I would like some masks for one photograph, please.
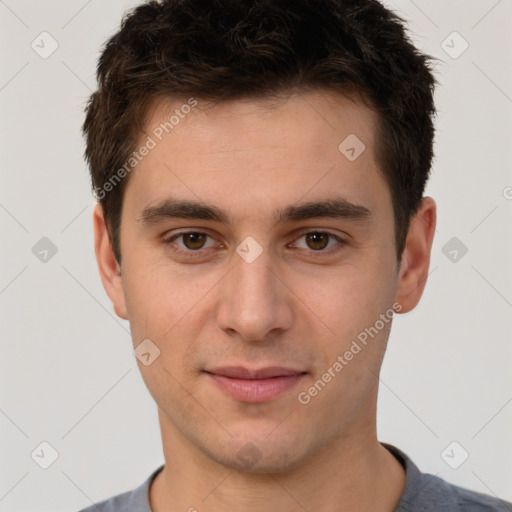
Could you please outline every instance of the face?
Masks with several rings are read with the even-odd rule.
[[[121,225],[121,275],[101,276],[119,315],[130,320],[134,348],[146,339],[146,362],[159,354],[149,365],[138,363],[147,387],[158,405],[163,435],[225,466],[255,471],[280,472],[299,465],[334,446],[355,441],[374,431],[377,379],[389,332],[393,310],[411,306],[396,303],[404,275],[397,271],[391,196],[374,154],[376,115],[362,104],[336,94],[316,91],[296,95],[281,101],[232,101],[207,106],[199,102],[166,134],[158,130],[181,103],[156,103],[149,113],[146,132],[141,137],[141,146],[150,135],[156,144],[132,171],[125,191]],[[109,251],[97,228],[97,250],[101,245]]]

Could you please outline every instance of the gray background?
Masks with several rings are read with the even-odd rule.
[[[139,2],[88,0],[0,0],[0,86],[1,146],[0,221],[2,233],[0,288],[1,329],[0,384],[0,426],[1,444],[0,511],[72,511],[140,484],[163,461],[156,409],[140,377],[132,351],[128,324],[116,317],[101,285],[94,260],[91,216],[93,205],[80,130],[85,101],[95,86],[94,71],[101,44],[116,28],[124,11]],[[396,317],[382,374],[378,419],[380,440],[393,443],[409,454],[422,469],[475,490],[512,500],[512,393],[511,378],[512,344],[512,238],[510,234],[512,211],[512,142],[511,0],[408,1],[387,2],[409,20],[411,35],[421,49],[441,60],[436,64],[439,79],[436,160],[427,193],[437,200],[439,217],[428,284],[422,302],[413,312]],[[39,465],[51,462],[51,450],[39,444],[46,440],[60,455],[47,470]],[[49,242],[39,240],[48,237],[58,251],[43,253]],[[44,30],[59,44],[54,54],[42,56],[55,45]],[[447,464],[458,465],[467,450],[469,458],[455,470]]]

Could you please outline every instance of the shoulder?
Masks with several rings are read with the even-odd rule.
[[[464,488],[450,483],[432,474],[422,473],[407,455],[392,445],[381,443],[396,457],[405,469],[406,481],[404,490],[395,512],[436,512],[440,510],[444,512],[512,512],[512,504],[498,498]]]
[[[80,512],[98,512],[99,510],[102,512],[126,512],[130,511],[130,502],[132,498],[134,491],[130,491],[118,495],[103,501],[93,504],[86,508],[79,511]]]
[[[125,492],[100,502],[95,503],[79,511],[80,512],[152,512],[149,500],[149,493],[150,487],[157,474],[165,467],[162,465],[151,474],[140,486],[133,490]]]
[[[417,497],[418,502],[426,504],[430,501],[430,506],[437,510],[472,512],[512,512],[512,504],[493,496],[488,495],[467,489],[450,483],[436,476],[428,474],[421,474],[421,478],[420,482],[424,486]]]

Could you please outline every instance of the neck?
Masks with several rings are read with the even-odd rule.
[[[239,509],[248,512],[266,512],[271,509],[286,512],[312,510],[322,512],[371,510],[375,512],[392,512],[400,499],[405,485],[405,474],[401,465],[390,452],[377,441],[375,429],[354,428],[341,439],[327,446],[313,458],[286,472],[277,474],[262,474],[238,471],[218,463],[196,448],[180,433],[163,413],[159,410],[165,460],[165,466],[155,479],[150,490],[150,501],[153,512],[195,511],[200,512],[226,512]]]

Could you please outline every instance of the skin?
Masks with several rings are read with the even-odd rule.
[[[160,350],[160,356],[149,366],[138,363],[147,387],[157,404],[166,466],[151,486],[150,499],[153,511],[288,511],[393,511],[405,486],[405,474],[399,462],[377,441],[376,428],[378,377],[390,330],[391,321],[307,404],[299,403],[297,394],[310,388],[350,347],[354,339],[394,306],[402,313],[412,310],[420,300],[427,278],[437,209],[432,198],[424,198],[411,223],[401,263],[397,269],[391,196],[374,154],[376,114],[361,103],[335,93],[315,90],[276,100],[239,100],[211,105],[201,102],[139,163],[130,176],[124,195],[121,226],[121,266],[116,263],[99,204],[94,212],[95,248],[102,281],[118,315],[130,321],[134,347],[148,337]],[[230,365],[254,368],[281,366],[307,372],[297,385],[264,403],[244,403],[220,390],[204,369]],[[363,219],[322,217],[275,224],[273,210],[336,196],[369,209],[370,215]],[[198,200],[226,211],[233,224],[197,219],[165,218],[147,225],[141,221],[141,211],[171,196],[175,198]],[[141,142],[182,103],[159,101],[150,108]],[[349,161],[337,147],[350,134],[355,134],[367,147],[355,161]],[[249,264],[235,250],[248,235],[256,239],[263,252]],[[166,245],[164,239],[187,230],[209,234],[199,256],[193,257],[198,246],[181,237]],[[327,248],[309,244],[305,234],[320,231],[332,233]],[[249,443],[255,461],[250,467],[236,455]]]

